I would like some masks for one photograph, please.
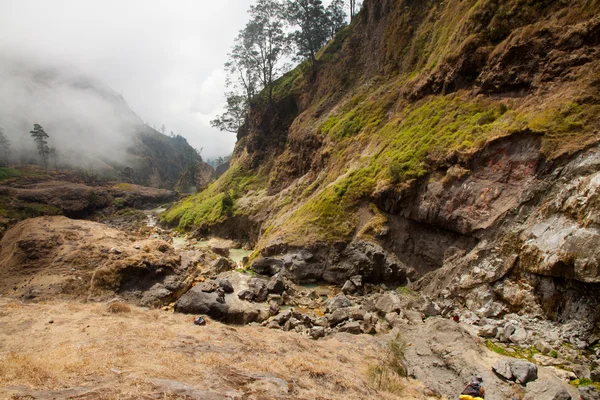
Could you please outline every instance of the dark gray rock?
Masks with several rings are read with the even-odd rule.
[[[173,292],[160,283],[156,283],[149,289],[144,292],[140,301],[140,306],[151,307],[157,307],[167,302],[169,298],[173,296]]]
[[[529,382],[537,380],[538,374],[538,370],[536,365],[530,362],[523,361],[519,360],[511,361],[511,367],[512,373],[517,383],[525,385]]]
[[[229,271],[234,270],[236,267],[235,263],[231,260],[227,258],[223,257],[219,257],[218,259],[209,266],[209,270],[211,273],[218,274]]]
[[[262,302],[266,301],[269,293],[267,287],[267,283],[265,280],[257,278],[253,278],[248,282],[249,290],[253,292],[255,296],[254,300],[258,302]]]
[[[361,334],[362,332],[360,323],[357,321],[348,321],[339,327],[339,332],[343,332],[353,334]]]
[[[437,316],[441,314],[441,310],[439,306],[435,303],[430,300],[427,300],[421,309],[422,314],[424,314],[426,318],[427,317]]]
[[[269,303],[273,301],[274,302],[276,302],[279,306],[283,305],[283,299],[281,295],[277,294],[269,294],[267,298],[267,300]]]
[[[344,294],[346,294],[346,295],[355,293],[357,290],[357,288],[352,281],[348,280],[347,280],[341,289]]]
[[[281,326],[283,326],[291,317],[291,311],[288,310],[280,313],[274,317],[271,321],[276,323]]]
[[[340,308],[346,308],[351,306],[351,302],[345,296],[341,295],[339,295],[332,299],[327,302],[326,308],[326,312],[332,312]]]
[[[600,392],[596,387],[591,385],[591,386],[580,387],[579,389],[580,397],[581,395],[581,400],[600,400]]]
[[[268,293],[280,294],[284,292],[286,288],[286,285],[284,280],[283,277],[278,274],[275,274],[269,281],[266,286]]]
[[[360,321],[364,320],[364,319],[366,312],[362,307],[353,307],[349,308],[349,313],[350,317],[354,320]]]
[[[320,326],[316,326],[312,328],[311,328],[309,332],[309,336],[313,339],[318,340],[316,339],[323,338],[325,335],[325,331],[324,327]]]
[[[254,292],[245,289],[239,292],[238,293],[238,298],[241,300],[248,301],[252,301],[255,299],[255,295]]]
[[[507,322],[502,329],[498,332],[499,338],[502,342],[509,342],[510,336],[515,332],[516,328],[512,323],[508,322]]]
[[[349,313],[347,308],[341,308],[337,309],[332,313],[328,315],[327,314],[327,318],[331,327],[337,326],[339,324],[349,319]]]
[[[271,276],[276,274],[280,271],[283,266],[283,261],[275,258],[267,257],[262,257],[257,259],[252,263],[251,268],[253,270],[258,274],[267,275]]]
[[[355,275],[350,278],[349,281],[358,289],[362,288],[363,284],[363,280],[361,275]]]
[[[247,324],[253,322],[261,322],[268,318],[268,312],[265,307],[259,307],[249,303],[237,301],[233,301],[227,298],[223,303],[217,301],[217,294],[203,292],[198,287],[194,287],[180,298],[175,304],[174,308],[176,312],[194,314],[202,314],[207,315],[216,320],[227,323],[238,324]]]
[[[226,293],[232,293],[235,291],[234,290],[233,286],[229,280],[225,279],[221,279],[217,280],[219,287]]]
[[[269,311],[271,315],[277,315],[280,311],[281,307],[280,306],[277,302],[273,301],[269,302]]]

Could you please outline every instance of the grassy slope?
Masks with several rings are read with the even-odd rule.
[[[576,150],[595,140],[600,118],[600,106],[580,101],[584,94],[576,82],[544,97],[476,96],[465,90],[446,95],[432,95],[415,102],[408,101],[401,94],[444,68],[475,40],[470,32],[479,29],[499,48],[512,29],[535,21],[544,2],[514,0],[498,8],[490,1],[452,1],[444,8],[427,3],[425,16],[417,18],[417,27],[413,21],[422,9],[409,10],[404,14],[390,16],[398,21],[385,26],[380,49],[390,61],[386,66],[392,73],[358,77],[340,97],[338,87],[321,81],[316,93],[298,120],[301,125],[293,128],[310,131],[322,140],[322,154],[327,154],[328,164],[309,179],[296,179],[286,190],[263,199],[270,212],[263,227],[259,248],[279,238],[293,245],[346,240],[357,232],[357,207],[383,188],[393,186],[401,187],[427,174],[451,155],[466,158],[492,139],[527,130],[542,135],[542,152],[550,159]],[[258,179],[256,171],[244,170],[241,156],[236,167],[203,193],[185,200],[166,214],[164,220],[183,229],[199,226],[206,228],[223,221],[232,213],[253,211],[236,209],[237,202],[251,189],[264,188],[265,178]],[[344,30],[321,54],[321,69],[339,74],[344,58],[354,48],[344,42],[354,35],[360,38],[361,23]],[[307,66],[302,65],[279,80],[274,92],[282,98],[293,92],[307,92]],[[580,8],[573,6],[564,18],[588,17],[598,5],[594,1]],[[269,172],[269,182],[279,178],[277,170]],[[292,158],[288,148],[279,159]],[[224,207],[223,199],[232,200],[231,207]],[[478,24],[488,24],[486,29],[472,27]],[[532,34],[524,28],[520,35]]]
[[[175,392],[176,387],[163,391],[151,383],[153,379],[170,379],[203,390],[225,394],[235,390],[261,398],[279,398],[276,386],[254,387],[252,378],[245,378],[246,374],[268,374],[288,381],[294,398],[305,399],[363,399],[367,398],[396,399],[400,390],[404,398],[424,398],[419,394],[417,382],[388,376],[392,385],[376,390],[367,373],[370,367],[376,366],[386,352],[380,340],[365,334],[351,339],[334,337],[325,341],[315,341],[303,336],[259,327],[231,327],[209,320],[206,326],[193,326],[191,316],[125,306],[117,308],[95,303],[46,302],[27,304],[2,297],[0,301],[0,341],[0,393],[30,389],[45,390],[48,397],[57,398],[72,397],[59,393],[52,396],[49,390],[84,387],[85,398],[119,399],[160,398],[170,399],[183,398]],[[29,339],[22,340],[25,333]]]
[[[18,201],[6,195],[0,195],[0,228],[5,228],[9,225],[11,221],[19,221],[28,218],[46,215],[60,215],[63,213],[57,208],[46,204]],[[0,183],[4,183],[11,180],[23,177],[29,177],[42,176],[42,172],[35,170],[4,168],[0,168]]]

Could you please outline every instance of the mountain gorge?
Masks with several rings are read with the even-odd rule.
[[[163,223],[201,235],[216,233],[247,242],[257,248],[250,261],[256,272],[281,271],[299,282],[324,281],[341,284],[356,274],[369,281],[412,285],[438,300],[448,313],[465,308],[478,319],[515,312],[563,321],[582,319],[586,325],[584,337],[572,339],[584,347],[593,342],[599,315],[597,311],[598,255],[595,245],[600,238],[597,223],[598,128],[600,123],[600,34],[599,3],[595,1],[414,1],[365,1],[362,12],[320,52],[316,65],[302,64],[275,82],[273,104],[259,101],[252,107],[247,123],[240,129],[231,169],[205,191],[174,206],[163,216]]]
[[[209,166],[182,136],[167,136],[146,125],[129,107],[122,96],[99,81],[65,69],[44,69],[0,61],[0,123],[12,142],[11,168],[0,168],[0,397],[36,399],[62,398],[101,399],[386,399],[445,400],[458,398],[468,382],[483,382],[488,400],[594,400],[600,398],[600,35],[600,0],[365,0],[357,14],[316,53],[272,83],[263,77],[261,93],[245,97],[234,91],[225,95],[234,107],[211,123],[239,127],[234,153]],[[308,2],[256,0],[250,8],[251,20],[236,38],[232,53],[251,55],[263,31],[287,20],[285,14],[269,26],[263,19]],[[28,130],[33,123],[42,124],[50,136],[49,145],[60,150],[60,161],[43,172]],[[345,8],[347,3],[310,1],[317,11]],[[241,57],[225,65],[229,74],[244,63]]]

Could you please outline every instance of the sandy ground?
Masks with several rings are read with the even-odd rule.
[[[295,333],[269,330],[261,327],[232,327],[209,321],[206,326],[193,326],[191,316],[133,307],[128,312],[110,313],[106,304],[88,304],[73,302],[22,303],[8,298],[0,298],[0,398],[15,399],[52,399],[57,398],[96,399],[400,399],[424,399],[423,391],[417,382],[396,378],[394,384],[378,391],[369,371],[385,357],[386,342],[380,338],[365,335],[355,336],[340,334],[326,340],[314,341]]]

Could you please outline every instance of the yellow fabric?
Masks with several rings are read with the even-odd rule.
[[[473,397],[469,395],[460,395],[460,400],[485,400],[479,397]]]

